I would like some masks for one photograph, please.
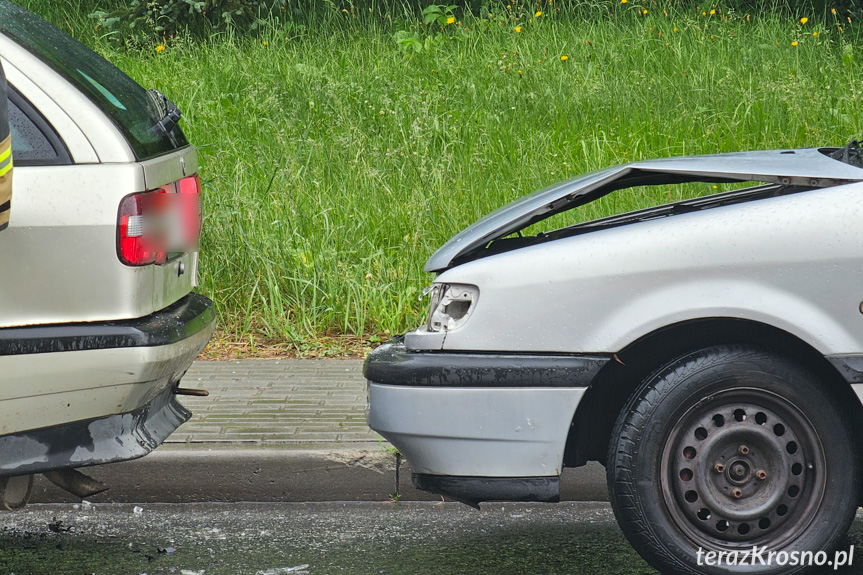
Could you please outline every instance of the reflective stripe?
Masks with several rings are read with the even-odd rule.
[[[8,226],[11,205],[12,191],[13,162],[11,144],[11,135],[0,141],[0,231]]]

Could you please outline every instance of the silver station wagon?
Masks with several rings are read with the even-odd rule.
[[[370,400],[369,425],[398,447],[410,463],[416,487],[471,504],[493,500],[558,501],[561,469],[594,460],[605,464],[611,502],[623,532],[642,556],[662,573],[793,573],[807,568],[806,557],[834,549],[847,530],[860,503],[863,364],[863,156],[855,141],[843,148],[764,151],[642,161],[589,174],[516,201],[463,230],[428,259],[426,271],[436,273],[427,324],[375,350],[365,361]],[[672,187],[697,182],[728,187],[722,192],[531,234],[529,226],[612,193],[642,193],[646,186]]]
[[[41,19],[4,0],[0,4],[0,59],[8,81],[8,102],[14,164],[11,209],[7,228],[0,232],[0,501],[8,509],[27,503],[33,474],[40,473],[81,497],[105,488],[74,469],[135,458],[150,452],[191,415],[177,400],[178,382],[213,333],[215,318],[212,301],[191,291],[196,282],[197,244],[201,222],[197,155],[176,125],[181,113],[159,92],[145,90],[102,58]]]

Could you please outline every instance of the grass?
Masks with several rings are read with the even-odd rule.
[[[490,13],[475,15],[456,11],[453,25],[425,26],[411,13],[368,14],[318,2],[248,38],[226,34],[203,41],[182,38],[134,51],[118,51],[85,15],[93,6],[68,0],[19,0],[91,45],[146,87],[157,87],[176,101],[184,112],[186,134],[199,147],[205,190],[205,230],[202,242],[201,290],[218,303],[222,342],[280,342],[297,351],[333,346],[344,335],[352,342],[413,328],[425,313],[417,295],[433,279],[421,270],[426,258],[454,233],[503,204],[535,190],[587,171],[646,157],[770,148],[839,145],[863,134],[863,57],[858,29],[838,15],[758,12],[754,15],[715,5],[716,12],[657,1],[572,3],[560,12],[552,5],[495,4]],[[648,194],[619,194],[581,212],[581,217],[597,217],[677,197],[671,188]],[[401,48],[392,37],[402,29],[429,47],[418,53]]]

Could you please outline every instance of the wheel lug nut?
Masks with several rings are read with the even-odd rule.
[[[734,489],[732,492],[732,496],[737,499],[738,499],[743,496],[742,490],[738,489]]]
[[[741,445],[738,450],[739,454],[742,455],[748,455],[750,452],[749,448],[745,445]]]
[[[725,469],[725,466],[721,463],[716,463],[714,467],[714,471],[719,474],[723,473]]]
[[[757,479],[761,480],[765,480],[767,478],[767,474],[766,471],[762,470],[757,470],[756,475]]]

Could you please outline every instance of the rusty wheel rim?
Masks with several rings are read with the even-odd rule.
[[[681,416],[668,434],[662,453],[661,487],[666,507],[679,528],[698,546],[716,549],[740,548],[758,544],[767,544],[776,549],[797,538],[808,526],[823,497],[826,484],[826,464],[823,446],[815,428],[801,410],[787,399],[771,392],[755,388],[734,388],[711,394],[697,401]]]

